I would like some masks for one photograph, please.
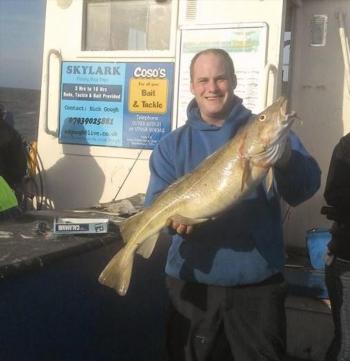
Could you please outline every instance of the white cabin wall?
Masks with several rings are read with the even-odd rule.
[[[304,145],[317,160],[322,170],[322,183],[320,189],[314,197],[301,205],[292,209],[285,225],[286,243],[296,246],[305,246],[305,231],[314,227],[330,227],[330,222],[319,212],[324,203],[323,194],[330,160],[333,149],[340,137],[350,131],[350,96],[347,89],[343,59],[340,44],[338,22],[336,14],[341,10],[345,15],[345,27],[348,34],[350,34],[350,2],[346,0],[307,0],[302,2],[300,6],[296,8],[296,16],[294,25],[293,66],[291,81],[291,108],[296,111],[301,120],[293,128],[302,140]],[[312,16],[316,14],[328,15],[328,27],[326,45],[319,47],[310,46],[311,32],[310,27]]]
[[[101,202],[111,201],[114,197],[121,198],[134,195],[136,193],[145,192],[149,177],[148,162],[150,151],[137,149],[59,144],[57,137],[44,131],[46,122],[46,109],[47,111],[47,125],[51,133],[58,129],[60,88],[59,60],[55,54],[50,57],[50,72],[47,68],[49,50],[54,49],[59,51],[63,61],[97,61],[101,62],[128,61],[149,61],[151,57],[141,58],[142,54],[133,54],[129,52],[103,52],[82,51],[83,13],[83,0],[47,0],[47,7],[44,50],[42,93],[38,141],[38,147],[44,169],[43,175],[45,191],[52,206],[59,209],[89,206]],[[179,64],[180,60],[179,45],[179,36],[182,26],[186,21],[183,12],[190,2],[195,3],[197,12],[192,20],[186,22],[191,25],[207,24],[211,26],[244,22],[267,22],[269,29],[268,49],[266,63],[270,62],[278,68],[281,61],[280,51],[282,47],[281,38],[282,38],[285,7],[285,0],[246,1],[226,0],[183,0],[177,1],[173,0],[172,17],[178,25],[171,30],[173,41],[170,51],[163,53],[158,52],[152,59],[175,63],[174,95],[174,106],[172,124],[176,124],[177,97],[182,95],[177,93]],[[273,94],[270,88],[268,102],[272,102]],[[281,76],[281,69],[279,69],[277,81]]]

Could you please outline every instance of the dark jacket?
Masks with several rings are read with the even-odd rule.
[[[22,138],[18,132],[10,125],[6,121],[0,117],[0,174],[13,189],[16,185],[21,183],[22,180],[26,173],[27,165],[27,161],[26,154]]]
[[[329,245],[331,252],[341,258],[350,259],[350,133],[344,136],[343,136],[335,147],[332,156],[329,168],[324,195],[327,204],[333,208],[328,212],[329,218],[335,221],[331,231],[332,235],[332,239]]]

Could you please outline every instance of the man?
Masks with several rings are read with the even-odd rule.
[[[27,160],[22,138],[18,132],[14,128],[7,120],[7,113],[2,105],[0,105],[0,174],[12,188],[14,188],[21,183],[26,172]]]
[[[297,137],[291,133],[286,150],[274,168],[276,187],[267,194],[262,185],[236,207],[214,220],[194,227],[172,221],[170,225],[173,234],[166,265],[167,285],[170,298],[167,333],[167,351],[169,360],[180,361],[228,360],[243,361],[272,360],[279,361],[284,357],[286,347],[284,302],[286,293],[286,285],[281,273],[284,262],[281,216],[279,201],[280,194],[293,207],[312,196],[320,186],[320,171],[316,162],[306,151]],[[208,49],[197,54],[190,65],[191,91],[194,96],[188,107],[188,119],[186,124],[164,137],[155,148],[150,159],[151,177],[144,205],[149,206],[157,195],[177,179],[193,169],[205,158],[234,136],[239,128],[249,120],[251,112],[242,105],[242,101],[234,93],[237,82],[232,61],[229,55],[221,49]]]
[[[26,155],[22,139],[19,133],[6,121],[7,113],[2,105],[0,105],[0,184],[0,218],[4,218],[18,214],[17,201],[13,191],[20,189],[23,178],[26,174],[27,162]]]
[[[334,148],[329,168],[324,195],[325,199],[330,207],[323,208],[328,218],[334,221],[331,231],[333,237],[328,245],[329,250],[326,260],[325,278],[330,300],[334,324],[334,337],[330,345],[325,359],[326,361],[341,360],[350,360],[350,132],[347,135],[343,136]]]

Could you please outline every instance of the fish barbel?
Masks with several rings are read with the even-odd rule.
[[[290,128],[295,118],[294,114],[286,114],[287,100],[281,97],[259,114],[251,117],[246,124],[241,127],[233,138],[211,155],[206,158],[191,172],[178,179],[168,187],[157,197],[149,208],[145,208],[135,215],[125,220],[120,226],[121,235],[125,244],[121,250],[113,257],[99,276],[99,282],[116,290],[119,295],[125,295],[129,287],[135,252],[147,258],[151,255],[161,230],[168,225],[170,220],[189,225],[197,224],[216,217],[237,204],[242,198],[255,189],[259,183],[266,179],[270,187],[273,180],[272,175],[272,167],[282,154],[284,150]]]

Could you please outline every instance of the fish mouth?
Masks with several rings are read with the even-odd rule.
[[[279,113],[280,117],[280,123],[286,126],[291,127],[294,122],[298,117],[297,118],[296,112],[292,111],[293,112],[288,112],[288,99],[282,96],[277,100],[278,105],[280,109]]]
[[[286,98],[282,96],[277,100],[277,106],[279,107],[280,111],[280,116],[282,120],[282,123],[284,123],[288,117],[287,110],[288,103],[287,98]]]
[[[296,112],[287,113],[288,103],[287,98],[283,96],[280,96],[275,103],[279,110],[278,109],[277,121],[279,125],[276,130],[276,133],[270,139],[270,146],[273,147],[277,145],[285,142],[288,136],[289,131],[293,124],[296,117]]]

